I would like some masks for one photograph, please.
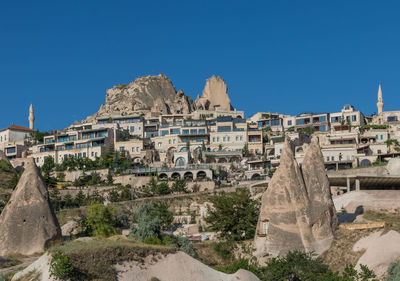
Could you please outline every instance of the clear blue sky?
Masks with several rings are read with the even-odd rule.
[[[53,1],[0,1],[0,129],[11,124],[28,125],[28,108],[31,100],[35,107],[37,128],[41,130],[60,129],[95,112],[105,100],[105,90],[119,83],[127,83],[142,75],[165,73],[177,88],[194,98],[203,89],[205,80],[213,74],[219,75],[226,80],[233,106],[246,112],[247,116],[261,110],[294,114],[306,111],[321,112],[338,112],[346,102],[368,114],[375,112],[378,82],[382,80],[385,110],[400,110],[400,5],[398,1],[319,1],[102,1]]]

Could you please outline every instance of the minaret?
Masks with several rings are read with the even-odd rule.
[[[34,123],[35,119],[34,115],[34,111],[32,103],[31,104],[29,110],[29,128],[33,130],[34,130]]]
[[[378,94],[378,99],[377,103],[378,115],[380,115],[383,111],[383,107],[384,105],[382,95],[381,83],[379,83]]]

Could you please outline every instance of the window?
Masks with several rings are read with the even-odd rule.
[[[161,147],[162,145],[162,143],[160,142],[158,142],[158,147]]]
[[[173,134],[180,134],[180,128],[174,128],[170,130],[170,133]]]
[[[169,133],[169,131],[167,130],[163,130],[160,132],[162,137],[163,136],[170,134]]]
[[[171,139],[169,139],[169,144],[171,144]]]
[[[240,136],[240,141],[244,140],[243,139],[243,136]]]
[[[219,136],[218,138],[217,136],[217,142],[221,141],[220,140]]]
[[[326,131],[326,126],[320,126],[319,129],[319,131]]]
[[[226,140],[226,137],[223,137],[223,142],[227,141]]]
[[[138,148],[137,146],[136,151],[139,152],[140,150],[139,146]]]
[[[182,132],[182,134],[189,134],[189,130],[188,129],[184,129]]]
[[[135,131],[135,127],[134,126],[130,126],[130,132],[134,132]]]
[[[199,134],[205,134],[205,129],[199,129]]]
[[[329,155],[327,158],[327,161],[329,161],[330,157],[329,159]]]
[[[262,234],[266,235],[268,234],[269,224],[269,220],[266,220],[262,222],[263,226],[262,229],[263,233]]]
[[[86,157],[86,152],[83,152],[83,157]]]
[[[394,122],[398,121],[398,117],[396,116],[388,116],[387,119],[388,122]]]
[[[176,140],[174,138],[173,143],[174,145],[176,141]]]
[[[229,132],[231,131],[231,127],[229,126],[218,126],[218,127],[217,131],[220,132]]]
[[[132,148],[132,152],[135,152],[135,148],[133,146]]]
[[[121,146],[119,150],[121,151],[119,152],[124,152],[125,149],[124,146]]]
[[[237,135],[235,139],[236,139],[237,142],[239,139],[239,137]]]
[[[288,120],[288,126],[291,126],[292,124],[292,120]]]
[[[380,139],[383,140],[383,136],[382,134]]]
[[[216,140],[216,138],[214,136],[212,140],[213,140],[214,143]]]
[[[352,115],[352,121],[356,121],[357,120],[357,116],[356,115]]]
[[[230,137],[227,137],[227,141],[229,142],[230,141]]]

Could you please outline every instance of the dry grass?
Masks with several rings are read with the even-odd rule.
[[[70,257],[70,261],[74,268],[74,277],[70,280],[115,280],[116,273],[113,265],[127,261],[136,261],[144,264],[146,257],[150,256],[154,257],[167,255],[176,251],[171,247],[147,245],[118,236],[110,239],[95,239],[87,242],[75,241],[66,242],[50,249],[50,252],[60,252]]]
[[[370,221],[375,221],[386,222],[387,225],[387,229],[391,229],[396,231],[400,231],[400,213],[398,212],[394,213],[386,212],[385,213],[372,211],[367,210],[363,215],[363,219]]]
[[[364,251],[356,252],[352,250],[355,243],[362,238],[367,236],[372,233],[376,231],[376,229],[358,230],[354,230],[338,229],[335,233],[335,237],[331,245],[330,249],[321,255],[321,257],[329,266],[331,270],[336,271],[343,271],[343,270],[347,264],[351,264],[355,265],[360,257],[361,257]]]

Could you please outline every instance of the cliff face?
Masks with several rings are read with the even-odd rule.
[[[192,99],[184,94],[182,90],[176,92],[175,88],[170,79],[168,79],[163,73],[156,76],[146,76],[138,78],[134,81],[126,85],[117,85],[107,91],[106,99],[106,103],[101,106],[98,112],[88,118],[89,119],[103,116],[118,115],[127,115],[139,112],[159,112],[164,114],[185,113],[191,113],[194,109],[194,105]]]
[[[211,78],[207,79],[204,89],[202,93],[202,96],[198,95],[195,101],[195,105],[197,109],[209,110],[220,109],[226,111],[233,110],[227,91],[227,85],[221,77],[213,75]]]
[[[144,113],[155,112],[165,114],[181,114],[190,113],[195,110],[213,110],[217,109],[226,110],[233,110],[227,91],[227,86],[223,79],[214,75],[207,80],[201,98],[199,95],[195,102],[181,90],[177,92],[171,80],[163,74],[155,76],[148,76],[140,77],[126,85],[117,85],[107,91],[106,102],[100,108],[98,112],[90,116],[86,120],[88,123],[98,117],[103,117],[115,115],[120,115],[124,116],[139,113]]]

